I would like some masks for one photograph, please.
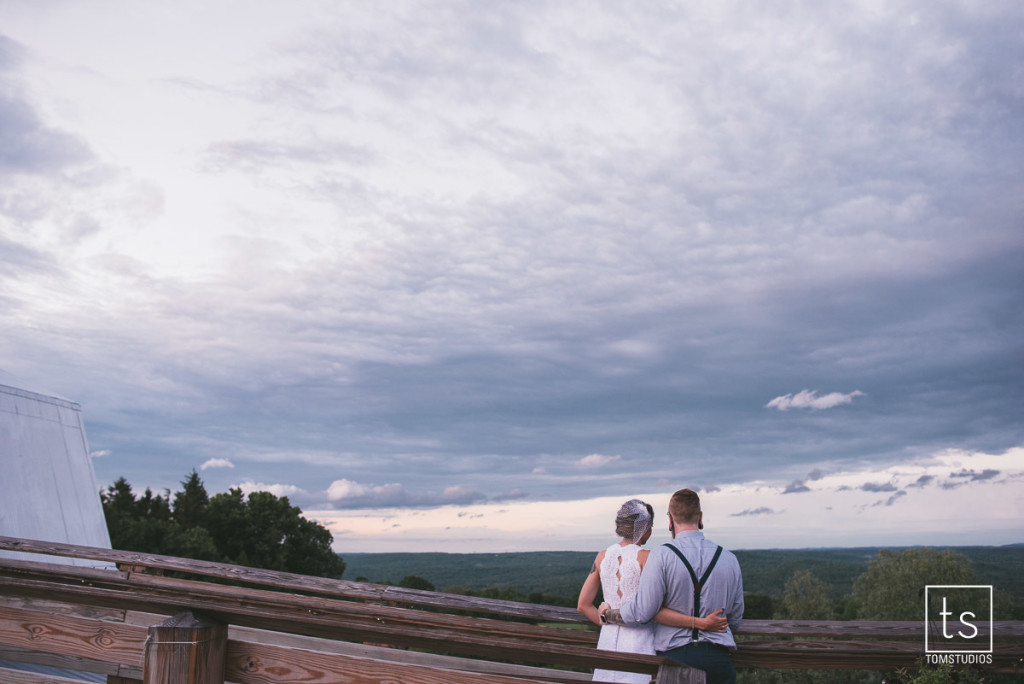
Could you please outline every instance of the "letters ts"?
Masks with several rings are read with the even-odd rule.
[[[973,633],[968,635],[961,631],[957,633],[963,638],[968,639],[972,639],[978,635],[978,628],[972,623],[964,619],[965,615],[975,619],[976,615],[972,612],[966,611],[960,614],[960,622],[964,625],[970,627]],[[953,635],[948,634],[946,627],[947,622],[946,617],[953,614],[947,608],[947,597],[943,596],[942,600],[943,610],[939,613],[942,615],[943,633],[944,638],[949,639],[953,638]]]

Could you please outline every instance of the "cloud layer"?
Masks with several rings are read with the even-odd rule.
[[[919,2],[777,9],[599,3],[517,4],[484,8],[455,1],[389,3],[385,11],[358,3],[259,5],[239,16],[233,4],[183,2],[166,11],[112,1],[98,6],[6,6],[0,48],[0,367],[82,404],[101,485],[123,476],[138,487],[173,488],[194,467],[214,492],[240,482],[281,492],[305,508],[332,510],[569,501],[692,484],[708,487],[770,479],[786,492],[785,502],[743,506],[746,520],[776,519],[838,470],[870,464],[880,471],[951,449],[999,453],[1024,443],[1019,407],[1024,404],[1023,233],[1024,92],[1014,65],[1024,62],[1024,10],[1015,5]],[[959,477],[925,473],[918,484],[875,479],[845,485],[861,494],[885,496],[997,480],[978,468]]]

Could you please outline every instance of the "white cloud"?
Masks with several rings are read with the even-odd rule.
[[[107,449],[102,450],[91,451],[89,454],[90,457],[95,458],[99,458],[111,455],[111,451]]]
[[[210,468],[234,468],[234,464],[230,460],[222,458],[211,458],[205,462],[200,466],[200,470],[206,470]]]
[[[803,390],[796,394],[788,394],[774,398],[765,405],[766,408],[773,408],[784,411],[794,408],[803,408],[815,410],[823,410],[846,404],[850,404],[854,398],[866,394],[858,390],[846,394],[835,392],[818,397],[816,390]]]
[[[305,491],[297,486],[284,484],[268,484],[250,481],[246,481],[242,483],[231,485],[231,488],[236,488],[241,489],[246,496],[254,492],[268,492],[278,497],[292,497],[306,495]]]
[[[620,459],[619,455],[611,456],[595,453],[594,453],[577,460],[576,465],[586,468],[592,468],[601,467]]]
[[[362,497],[366,494],[367,488],[359,483],[346,479],[340,479],[331,483],[327,490],[327,496],[330,501],[336,501],[345,499]]]

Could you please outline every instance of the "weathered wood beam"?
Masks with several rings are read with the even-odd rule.
[[[144,684],[224,684],[228,629],[226,624],[186,611],[149,628],[145,649]]]
[[[744,620],[737,638],[746,638],[752,636],[778,636],[799,637],[803,636],[837,638],[894,638],[898,639],[915,638],[923,639],[925,628],[924,621],[850,621]],[[992,634],[996,640],[1019,640],[1024,637],[1024,621],[993,621]],[[989,626],[986,620],[977,624],[980,638],[989,636]]]
[[[44,665],[66,669],[110,676],[119,675],[138,680],[142,678],[141,653],[138,666],[132,666],[85,658],[64,654],[17,647],[0,644],[0,660],[38,665]]]
[[[558,682],[558,679],[522,678],[497,672],[476,672],[378,660],[266,645],[231,641],[228,646],[226,679],[239,684],[276,684],[283,681],[299,681],[314,684],[330,684],[340,681],[357,681],[364,684],[401,682],[405,684],[533,684],[542,681]]]
[[[0,536],[0,549],[48,555],[97,560],[112,563],[157,568],[161,570],[205,576],[257,585],[289,588],[293,590],[367,601],[391,602],[450,610],[459,610],[550,622],[587,623],[586,619],[574,609],[464,596],[367,583],[314,577],[304,575],[160,555]]]
[[[597,645],[596,631],[539,626],[490,618],[481,618],[308,596],[172,578],[61,566],[29,561],[4,561],[0,558],[0,577],[22,578],[48,582],[55,581],[68,585],[115,589],[127,593],[175,602],[174,606],[188,607],[184,599],[195,600],[211,597],[215,600],[242,603],[258,601],[263,605],[272,605],[304,615],[308,613],[343,617],[352,624],[366,623],[373,628],[380,623],[417,625],[421,629],[435,627],[476,632],[483,631],[506,636],[588,646]]]
[[[43,613],[4,606],[0,608],[0,642],[7,646],[67,655],[97,661],[135,666],[141,665],[142,648],[146,638],[146,630],[139,627],[65,615]]]
[[[235,626],[229,628],[229,640],[250,643],[254,649],[261,644],[284,648],[297,649],[383,661],[392,661],[450,670],[498,674],[507,676],[569,683],[588,682],[592,679],[590,672],[585,673],[565,670],[554,670],[529,666],[442,655],[415,650],[398,649],[359,643],[346,642]]]
[[[663,660],[659,657],[599,651],[592,647],[560,643],[549,643],[544,640],[497,636],[485,630],[447,628],[443,625],[425,627],[422,621],[389,621],[383,618],[354,621],[351,615],[338,615],[324,609],[310,610],[274,604],[289,596],[272,591],[273,602],[264,601],[251,590],[246,600],[228,599],[201,593],[166,595],[141,594],[102,587],[93,587],[5,577],[0,577],[0,592],[49,597],[53,599],[171,614],[186,609],[197,610],[231,624],[315,636],[395,644],[483,658],[498,658],[525,662],[594,667],[654,673]],[[212,586],[197,582],[207,589]]]
[[[82,684],[82,679],[72,679],[54,675],[30,672],[2,667],[0,667],[0,682],[7,684]]]

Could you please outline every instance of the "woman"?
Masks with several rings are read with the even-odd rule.
[[[597,649],[653,655],[654,623],[632,627],[602,624],[594,603],[599,587],[603,590],[604,600],[611,608],[618,608],[633,597],[639,587],[640,575],[650,552],[639,548],[650,539],[652,531],[653,507],[637,499],[631,499],[623,504],[616,516],[616,533],[621,540],[598,553],[590,572],[582,586],[577,605],[578,611],[595,624],[602,625]],[[721,610],[706,618],[688,616],[678,612],[663,608],[655,617],[656,622],[673,626],[689,627],[693,624],[704,631],[724,631],[727,621]],[[624,682],[646,684],[651,680],[650,675],[597,669],[594,673],[593,681]]]

